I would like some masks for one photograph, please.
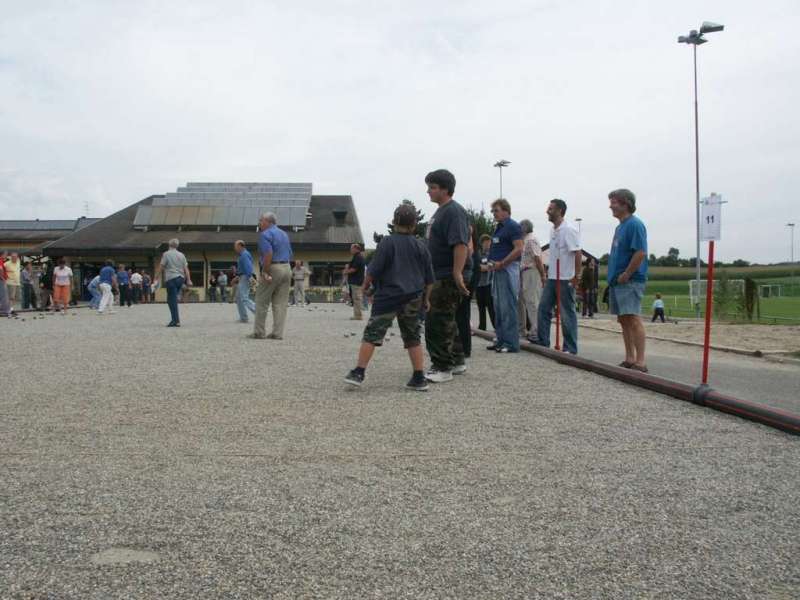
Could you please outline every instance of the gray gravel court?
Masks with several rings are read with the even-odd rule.
[[[468,373],[423,395],[402,389],[410,370],[397,333],[378,353],[362,390],[348,390],[341,380],[353,363],[363,324],[349,321],[346,307],[290,308],[286,341],[244,340],[250,328],[236,323],[232,305],[182,305],[182,329],[166,329],[166,306],[137,306],[102,318],[82,309],[73,316],[0,321],[5,368],[0,389],[0,598],[292,598],[296,597],[469,598],[797,598],[800,590],[800,477],[800,442],[787,434],[553,363],[527,353],[503,356],[486,352],[478,339]]]

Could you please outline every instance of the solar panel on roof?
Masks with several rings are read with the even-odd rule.
[[[265,212],[275,212],[281,225],[292,226],[305,226],[307,213],[310,206],[312,187],[310,183],[190,182],[175,191],[153,199],[151,207],[140,207],[135,220],[135,226],[154,225],[216,225],[237,227],[255,225],[260,215]]]
[[[180,221],[180,225],[194,225],[196,224],[199,207],[195,206],[183,206]]]
[[[244,225],[245,209],[242,207],[229,207],[227,215],[227,222],[223,225],[236,226],[240,226]]]
[[[196,224],[199,225],[211,225],[213,222],[214,211],[214,207],[207,206],[203,206],[198,208],[198,214]]]
[[[170,225],[179,225],[182,211],[182,207],[178,206],[169,206],[167,209],[167,213],[165,221],[165,224]]]
[[[244,219],[244,224],[249,225],[254,225],[258,223],[259,218],[263,211],[261,207],[250,207],[243,209],[245,210]]]
[[[134,226],[147,226],[151,224],[151,222],[153,207],[144,205],[139,207],[136,214],[134,221]]]
[[[215,206],[213,212],[212,220],[211,224],[216,225],[227,225],[227,217],[228,207],[222,206]]]
[[[166,221],[168,207],[160,206],[154,206],[152,212],[150,221],[150,225],[164,225]]]

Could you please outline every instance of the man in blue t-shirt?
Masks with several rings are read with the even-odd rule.
[[[519,352],[519,341],[518,302],[520,283],[520,258],[523,251],[524,237],[521,227],[515,220],[511,219],[511,208],[508,201],[502,198],[494,201],[490,208],[497,224],[493,234],[489,257],[490,268],[493,272],[492,295],[495,317],[496,342],[487,348],[499,352]]]
[[[113,299],[112,288],[117,286],[116,272],[113,265],[113,261],[108,260],[100,270],[98,288],[101,294],[101,298],[97,309],[99,314],[105,314],[105,311],[112,313]]]
[[[647,278],[647,233],[644,223],[633,214],[636,210],[636,196],[628,189],[617,189],[608,194],[612,215],[620,221],[615,231],[609,258],[607,278],[609,286],[609,306],[611,314],[616,314],[622,329],[625,348],[625,359],[619,366],[647,373],[645,357],[645,330],[640,316],[642,299]]]

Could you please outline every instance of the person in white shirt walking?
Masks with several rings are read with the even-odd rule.
[[[130,278],[130,282],[132,290],[132,299],[134,304],[139,304],[142,300],[142,293],[143,277],[138,269],[131,274]]]
[[[568,353],[578,354],[578,323],[575,305],[575,292],[577,285],[577,276],[580,272],[582,255],[579,231],[572,225],[566,222],[565,215],[568,207],[562,199],[554,199],[548,205],[546,213],[553,227],[550,237],[548,265],[548,278],[544,288],[538,310],[538,328],[536,344],[549,347],[553,310],[556,304],[558,285],[560,298],[560,317],[564,339],[563,349]]]

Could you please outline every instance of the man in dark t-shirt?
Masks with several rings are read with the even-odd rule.
[[[363,254],[363,247],[357,243],[353,243],[350,249],[352,257],[345,270],[353,304],[353,315],[350,320],[362,320],[363,296],[362,288],[364,280],[365,264],[365,260]]]
[[[464,270],[469,260],[468,247],[470,236],[468,215],[462,206],[453,200],[455,177],[447,170],[437,170],[428,174],[425,179],[431,201],[437,204],[438,208],[431,219],[426,233],[435,279],[431,295],[431,307],[427,315],[425,335],[427,348],[432,365],[425,377],[430,381],[438,383],[452,380],[454,374],[463,374],[467,369],[462,345],[457,331],[456,312],[463,296],[470,296],[464,280]]]

